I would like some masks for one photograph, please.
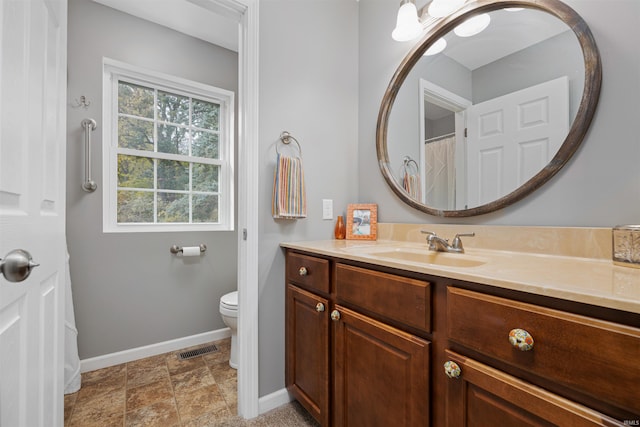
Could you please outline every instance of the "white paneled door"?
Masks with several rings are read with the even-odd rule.
[[[0,273],[0,427],[63,426],[63,364],[64,348],[65,210],[66,60],[67,0],[1,0],[0,5],[0,254],[4,275]],[[14,257],[6,255],[17,249],[27,251],[39,265],[23,281],[15,281],[29,268],[17,268],[12,275]],[[13,252],[18,260],[21,254]]]
[[[473,105],[468,111],[467,168],[467,185],[468,207],[476,207],[498,199],[515,190],[544,168],[552,159],[566,138],[569,128],[569,89],[567,76],[556,79]]]

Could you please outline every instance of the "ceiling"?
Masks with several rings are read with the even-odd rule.
[[[446,35],[447,47],[443,53],[472,71],[478,68],[555,36],[565,31],[570,31],[570,28],[559,19],[545,12],[531,9],[527,9],[517,12],[510,12],[503,10],[490,11],[491,20],[490,25],[483,31],[475,36],[463,38],[457,36],[452,32]]]
[[[444,37],[447,41],[447,47],[442,53],[472,71],[519,51],[527,48],[571,29],[560,20],[545,12],[531,9],[526,9],[518,12],[511,12],[500,10],[490,12],[491,20],[490,26],[477,35],[465,38],[459,37],[452,31]],[[453,113],[446,109],[431,103],[426,103],[425,117],[430,120],[438,120]]]
[[[238,34],[239,30],[237,21],[225,16],[224,8],[216,8],[215,3],[207,0],[92,0],[96,2],[120,11],[155,23],[236,52],[238,51]]]

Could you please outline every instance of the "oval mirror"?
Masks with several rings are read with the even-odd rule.
[[[452,217],[479,215],[503,208],[521,199],[545,183],[563,167],[579,146],[590,124],[598,101],[602,75],[599,53],[589,28],[577,13],[559,0],[476,0],[451,15],[431,23],[424,37],[406,56],[395,73],[383,98],[378,118],[376,141],[380,167],[386,181],[397,195],[410,206],[433,215]],[[470,36],[461,32],[461,24],[470,22],[470,18],[489,24],[480,33]]]

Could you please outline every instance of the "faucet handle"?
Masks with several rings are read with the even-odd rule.
[[[437,238],[437,236],[435,232],[433,232],[425,230],[421,230],[422,235],[423,234],[427,234],[428,235],[426,239],[428,243],[430,251],[431,250],[435,250],[435,244],[433,241],[434,238]]]
[[[437,237],[437,234],[434,232],[429,231],[425,230],[421,230],[422,235],[423,234],[427,234],[427,241],[430,245],[430,249],[432,247],[433,243],[433,239]]]
[[[475,233],[473,232],[471,233],[462,233],[456,234],[452,242],[452,248],[461,251],[459,252],[463,252],[463,246],[462,241],[459,237],[474,237]]]

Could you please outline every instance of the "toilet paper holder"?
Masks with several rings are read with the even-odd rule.
[[[170,248],[170,252],[174,254],[182,253],[184,248],[177,245],[172,245]],[[199,245],[200,251],[201,253],[205,252],[207,248],[205,244],[201,244]]]

